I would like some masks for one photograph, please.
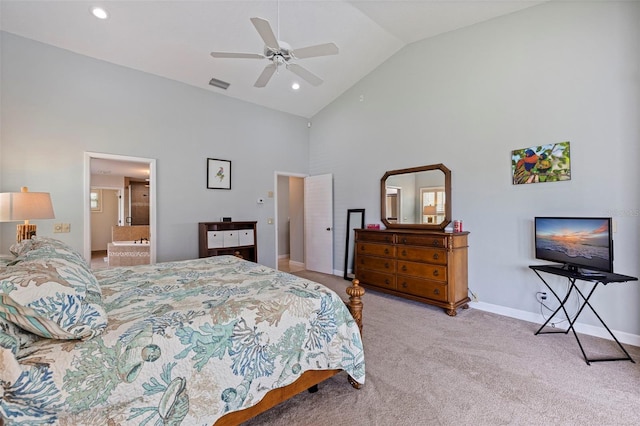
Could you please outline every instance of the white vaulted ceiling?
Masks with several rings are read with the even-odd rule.
[[[343,1],[339,0],[225,1],[212,0],[194,1],[123,1],[64,1],[0,0],[0,28],[4,31],[92,57],[303,117],[311,117],[407,44],[536,5],[545,1],[505,0],[443,0]],[[262,17],[270,22],[279,40],[289,43],[294,49],[329,42],[335,43],[339,49],[339,55],[302,59],[297,62],[323,79],[324,83],[316,87],[302,81],[289,71],[281,68],[264,89],[252,86],[266,64],[266,60],[244,59],[215,59],[210,56],[211,51],[263,53],[264,44],[250,21],[250,17]],[[100,21],[90,14],[90,6],[103,6],[109,13],[109,19]],[[212,77],[230,83],[228,90],[211,87],[208,83]],[[291,90],[293,80],[302,84],[298,91]]]

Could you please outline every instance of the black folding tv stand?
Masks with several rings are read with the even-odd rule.
[[[612,273],[600,272],[596,275],[590,274],[584,274],[575,270],[570,270],[558,265],[531,265],[528,267],[535,272],[558,301],[560,305],[538,330],[536,331],[535,335],[541,334],[568,333],[570,329],[575,337],[585,360],[588,365],[592,362],[614,361],[627,360],[636,363],[607,326],[589,302],[589,300],[599,283],[606,285],[610,283],[617,283],[631,281],[637,281],[639,278]],[[609,358],[588,358],[579,339],[574,327],[574,324],[582,312],[585,306],[588,306],[609,333],[619,347],[627,357]],[[566,277],[569,281],[570,285],[566,295],[562,300],[540,274],[541,271],[553,275]],[[569,326],[566,330],[546,331],[542,331],[550,321],[561,309],[568,320]],[[575,317],[571,319],[568,314],[565,305],[569,297],[574,290],[581,297],[583,301]],[[593,286],[585,298],[584,295],[576,285],[577,280],[593,283]]]

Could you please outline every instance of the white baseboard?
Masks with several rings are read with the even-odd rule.
[[[289,260],[289,265],[291,266],[304,268],[305,264],[304,262],[301,262]]]
[[[538,314],[483,302],[470,302],[469,304],[472,308],[530,322],[542,325],[546,321],[541,314]],[[581,323],[576,323],[574,326],[576,332],[602,338],[609,340],[613,340],[605,328]],[[635,346],[640,346],[640,336],[620,331],[611,330],[618,340],[623,343]]]
[[[505,316],[530,322],[541,325],[545,322],[545,318],[540,313],[534,313],[482,302],[470,302],[469,305],[472,308]],[[576,332],[602,338],[609,340],[613,340],[605,328],[581,323],[577,322],[574,326]],[[635,346],[640,346],[640,336],[621,331],[611,330],[618,340],[623,343]],[[345,275],[343,271],[334,270],[334,275],[341,276]]]

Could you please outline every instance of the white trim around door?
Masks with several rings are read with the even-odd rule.
[[[150,233],[151,238],[149,243],[150,249],[150,263],[156,263],[157,243],[157,231],[156,220],[157,216],[156,177],[156,160],[152,159],[103,153],[89,152],[84,152],[84,159],[84,233],[83,237],[84,247],[83,253],[86,260],[91,262],[91,215],[90,202],[91,180],[91,159],[101,159],[130,162],[143,163],[148,163],[149,167],[149,179],[150,215],[149,219]]]

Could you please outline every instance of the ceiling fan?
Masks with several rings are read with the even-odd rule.
[[[320,85],[323,80],[303,67],[293,61],[293,60],[338,54],[338,47],[333,43],[328,43],[300,48],[293,50],[289,44],[277,39],[268,21],[261,18],[255,17],[250,19],[265,44],[264,50],[264,54],[223,52],[211,52],[211,56],[215,58],[235,58],[258,59],[266,59],[269,61],[254,84],[255,87],[265,87],[280,65],[284,65],[289,70],[314,86]]]

